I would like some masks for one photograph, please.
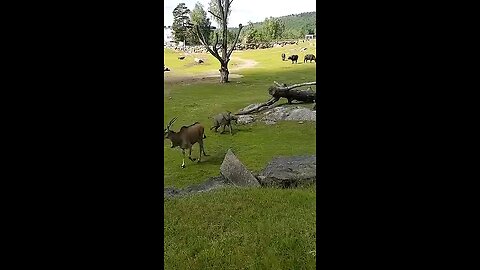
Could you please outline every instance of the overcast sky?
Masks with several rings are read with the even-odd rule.
[[[284,16],[292,14],[296,14],[304,12],[311,12],[316,11],[316,0],[233,0],[231,7],[231,14],[229,18],[229,27],[236,27],[240,23],[247,25],[249,21],[256,22],[262,22],[266,18],[271,16],[276,17]],[[180,3],[184,3],[190,10],[194,9],[196,3],[199,2],[203,5],[205,11],[208,12],[208,8],[210,0],[164,0],[164,26],[171,26],[173,21],[173,9]],[[215,22],[211,19],[213,25],[217,26]],[[210,19],[212,14],[208,13]]]

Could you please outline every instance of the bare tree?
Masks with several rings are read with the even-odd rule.
[[[209,11],[219,22],[222,32],[221,30],[220,48],[218,46],[219,44],[219,38],[218,33],[215,33],[215,39],[214,43],[212,47],[208,44],[208,37],[205,37],[198,24],[192,29],[199,39],[201,43],[205,46],[209,53],[213,55],[220,63],[220,83],[226,83],[229,81],[228,76],[229,76],[228,65],[232,53],[239,38],[240,33],[243,27],[242,24],[239,24],[239,29],[231,48],[229,50],[227,47],[228,35],[227,26],[228,16],[230,12],[230,6],[233,0],[217,0],[218,14],[210,10]]]

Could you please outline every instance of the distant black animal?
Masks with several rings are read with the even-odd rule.
[[[294,62],[297,63],[298,57],[298,55],[292,55],[287,58],[292,61],[292,65]]]
[[[181,60],[185,59],[185,56],[182,56],[177,58],[180,60]]]
[[[282,56],[282,61],[285,61],[285,57],[286,57],[285,53],[282,53],[281,58]]]
[[[166,71],[170,71],[170,69],[164,66],[164,73]]]
[[[304,59],[304,63],[306,63],[309,59],[311,63],[312,61],[312,60],[316,62],[316,58],[315,55],[311,54],[306,54],[308,55],[305,55]]]

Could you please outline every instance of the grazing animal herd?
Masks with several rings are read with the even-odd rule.
[[[306,54],[304,57],[304,63],[307,63],[305,62],[310,61],[310,64],[313,61],[315,61],[316,63],[316,59],[315,55],[311,54]],[[297,62],[299,57],[298,55],[292,55],[287,58],[287,59],[292,61],[292,65],[294,63],[299,63]],[[282,56],[282,61],[285,61],[285,57],[286,57],[285,53],[282,53],[281,58]]]

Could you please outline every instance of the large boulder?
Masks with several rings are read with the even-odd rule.
[[[236,186],[260,186],[260,185],[256,178],[252,174],[238,159],[233,153],[230,148],[226,154],[220,168],[220,171],[223,176]]]
[[[308,121],[316,121],[316,111],[308,109],[309,108],[298,108],[290,111],[288,116],[284,119],[287,120],[291,120],[295,121],[299,120]]]
[[[271,186],[285,188],[304,186],[309,185],[316,182],[316,156],[296,156],[292,157],[279,157],[275,158],[269,163],[265,169],[258,173],[258,180],[262,186]]]
[[[267,110],[264,114],[264,116],[260,119],[267,124],[273,124],[277,122],[282,120],[291,121],[316,121],[316,111],[300,106],[280,106],[272,109]]]
[[[270,122],[274,122],[282,120],[289,116],[289,112],[290,108],[281,106],[282,107],[276,107],[271,110],[269,110],[263,114],[265,115],[261,120],[266,122],[266,123]]]

